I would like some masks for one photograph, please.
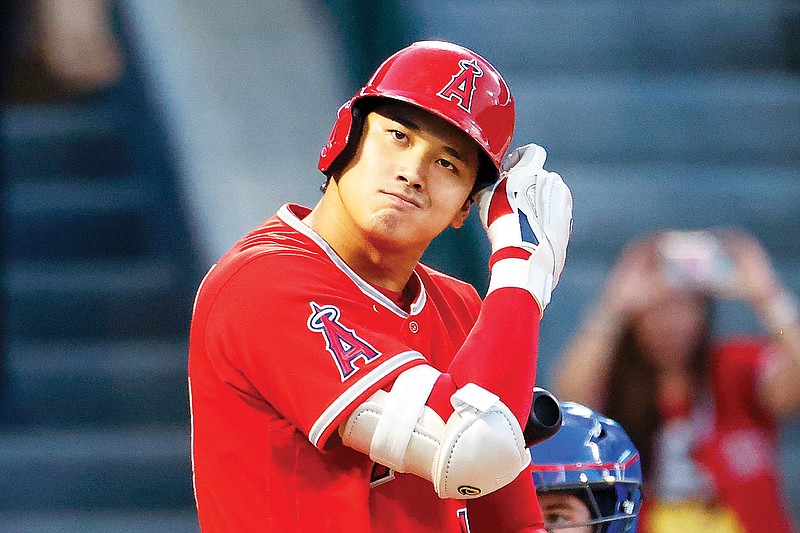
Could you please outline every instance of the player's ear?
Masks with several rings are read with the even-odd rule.
[[[461,208],[452,221],[451,226],[456,229],[460,228],[464,223],[466,219],[469,214],[470,209],[474,201],[471,196],[466,200]]]

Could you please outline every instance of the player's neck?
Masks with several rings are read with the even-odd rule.
[[[362,254],[354,254],[344,259],[353,270],[363,279],[374,285],[396,292],[403,292],[419,260],[407,261],[400,259],[395,260],[383,254],[378,257],[372,257]]]
[[[347,217],[327,204],[324,197],[320,202],[303,221],[323,238],[357,275],[371,284],[397,292],[402,292],[406,286],[424,251],[407,247],[393,247],[389,244],[372,240],[365,234],[354,229],[347,221]]]

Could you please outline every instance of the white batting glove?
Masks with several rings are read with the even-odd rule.
[[[542,312],[550,301],[552,291],[557,284],[565,263],[567,245],[570,237],[572,224],[572,194],[558,173],[545,171],[543,167],[547,155],[545,149],[535,144],[529,144],[512,151],[505,159],[501,167],[501,179],[496,183],[476,193],[475,198],[478,205],[481,220],[490,241],[492,250],[490,292],[502,287],[517,287],[527,289],[537,302]]]

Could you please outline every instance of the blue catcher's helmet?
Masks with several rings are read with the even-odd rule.
[[[635,532],[642,498],[641,486],[642,476],[639,453],[622,427],[617,423],[580,404],[569,402],[561,402],[562,426],[554,436],[531,447],[533,477],[538,494],[555,491],[567,491],[584,501],[592,515],[592,520],[582,524],[548,526],[550,531],[581,525],[595,524],[595,531],[602,533]]]

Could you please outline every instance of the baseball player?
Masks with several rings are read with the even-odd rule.
[[[194,486],[201,529],[205,532],[230,531],[323,532],[459,532],[459,509],[468,508],[471,532],[543,531],[522,430],[533,396],[539,323],[563,268],[571,226],[571,193],[558,174],[543,170],[546,152],[536,144],[518,148],[505,157],[512,139],[515,117],[512,93],[496,69],[478,54],[449,42],[417,42],[387,58],[361,90],[340,108],[329,141],[320,153],[319,168],[327,177],[322,198],[313,209],[290,204],[244,237],[212,267],[199,287],[192,319],[189,366]],[[460,227],[475,202],[492,247],[490,287],[483,302],[473,287],[418,262],[430,241],[449,226]]]
[[[610,533],[635,532],[642,499],[642,471],[639,453],[623,428],[617,423],[580,404],[569,402],[561,402],[562,422],[560,430],[553,437],[529,448],[533,459],[532,471],[547,530],[554,533]]]

